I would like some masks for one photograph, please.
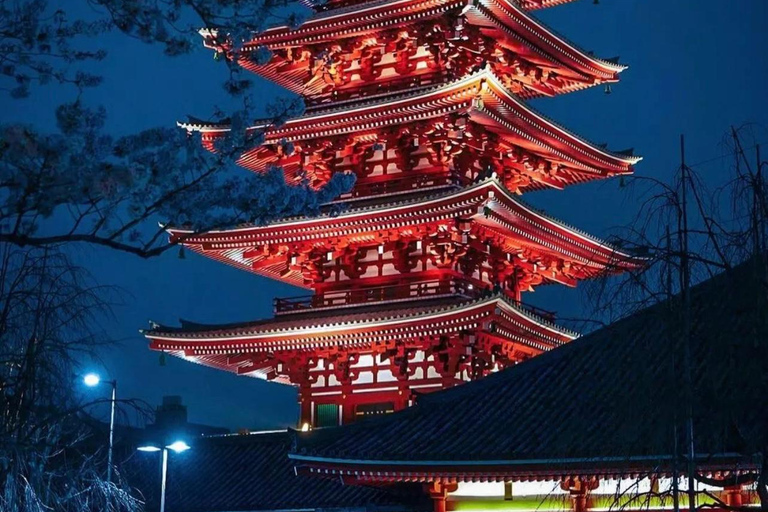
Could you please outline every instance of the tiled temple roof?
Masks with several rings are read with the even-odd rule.
[[[225,338],[229,337],[287,333],[312,328],[344,327],[355,328],[369,323],[393,320],[418,319],[419,317],[462,310],[472,306],[487,303],[502,303],[520,315],[550,331],[558,338],[563,337],[571,339],[578,337],[578,333],[557,325],[529,310],[513,303],[502,294],[496,294],[489,297],[477,298],[455,297],[421,301],[416,305],[408,303],[404,304],[394,301],[389,304],[361,305],[345,311],[337,307],[333,309],[319,312],[310,310],[305,314],[280,316],[272,319],[241,323],[216,325],[195,323],[182,320],[180,327],[170,327],[158,325],[143,333],[149,337],[163,337],[193,340],[199,338]]]
[[[142,333],[150,340],[150,347],[212,367],[265,379],[274,367],[268,366],[252,370],[247,359],[239,359],[240,354],[270,353],[327,347],[329,343],[355,348],[365,347],[370,344],[370,332],[389,332],[396,336],[407,332],[415,326],[431,326],[433,332],[449,332],[457,326],[457,319],[464,318],[470,325],[473,319],[495,315],[506,325],[499,333],[510,341],[537,352],[551,349],[577,338],[578,334],[543,318],[528,308],[516,305],[498,293],[483,298],[447,297],[423,300],[418,304],[393,301],[373,306],[339,307],[305,313],[280,315],[273,319],[264,321],[216,326],[183,323],[180,328],[153,325],[151,329]],[[288,379],[278,376],[277,382],[289,383]]]
[[[385,106],[423,97],[427,98],[444,91],[450,92],[465,85],[484,80],[490,81],[501,94],[498,98],[507,102],[521,113],[540,124],[543,130],[553,131],[555,138],[562,137],[565,144],[577,151],[584,152],[594,152],[602,156],[607,162],[614,161],[631,165],[641,161],[642,157],[631,155],[626,151],[612,151],[572,132],[536,110],[507,89],[487,65],[472,74],[447,83],[420,87],[401,92],[378,95],[362,100],[351,100],[309,108],[304,114],[291,119],[280,127],[271,127],[272,119],[255,120],[252,130],[265,130],[267,137],[283,137],[291,141],[309,137],[306,133],[299,137],[289,132],[294,124],[307,123],[318,123],[318,119],[342,115],[340,119],[346,122],[353,118],[357,120],[360,111],[368,109],[379,109]],[[215,123],[191,118],[186,122],[177,122],[178,127],[191,132],[227,132],[231,129],[227,122]]]
[[[422,9],[428,9],[434,13],[436,5],[420,6],[412,0],[374,0],[318,12],[297,28],[286,25],[274,26],[259,34],[255,34],[252,40],[245,43],[244,48],[254,48],[260,45],[268,45],[277,39],[282,42],[302,39],[317,40],[323,36],[307,37],[319,31],[339,30],[350,25],[349,15],[359,15],[367,22],[366,29],[374,27],[377,20],[384,17],[383,12],[379,12],[375,17],[370,15],[371,10],[384,7],[388,13],[404,12],[411,13],[411,19],[416,18],[415,13]],[[582,64],[593,68],[617,72],[624,71],[627,67],[618,63],[618,58],[604,59],[595,57],[592,52],[586,51],[534,18],[525,13],[525,8],[513,0],[480,0],[468,4],[465,9],[479,7],[493,8],[491,12],[499,11],[496,20],[506,27],[521,26],[528,32],[536,31],[538,38],[527,42],[532,46],[538,43],[549,51],[545,52],[536,48],[542,55],[563,55],[574,58]],[[200,31],[203,36],[215,35],[215,30],[208,29]],[[344,21],[335,25],[328,20],[344,17]],[[450,4],[449,0],[443,0],[443,4]]]
[[[396,27],[408,29],[421,20],[436,19],[450,12],[463,14],[470,25],[476,26],[511,45],[522,45],[527,58],[540,63],[546,63],[545,67],[554,69],[565,77],[578,78],[554,90],[561,92],[569,92],[596,85],[603,81],[614,82],[626,67],[617,63],[617,59],[600,59],[579,47],[526,13],[526,6],[514,0],[480,0],[473,2],[458,0],[376,0],[356,3],[342,2],[321,10],[297,27],[286,25],[275,26],[253,36],[242,48],[247,52],[263,46],[273,50],[305,44],[327,43],[361,36]],[[313,96],[322,92],[315,84],[307,87],[308,71],[305,67],[285,70],[282,59],[274,59],[267,63],[258,63],[245,56],[239,60],[244,67],[298,93]],[[223,49],[216,30],[205,29],[201,31],[207,45],[219,51]],[[529,90],[525,94],[535,96],[542,93]]]
[[[463,188],[454,188],[447,190],[441,190],[419,195],[412,195],[402,198],[385,198],[381,201],[364,204],[355,204],[341,213],[329,209],[323,211],[317,216],[296,216],[280,218],[272,222],[267,226],[287,226],[299,222],[352,217],[363,213],[421,204],[425,202],[450,197],[464,192],[482,188],[488,185],[495,185],[494,190],[503,194],[508,200],[542,219],[597,245],[608,247],[620,257],[629,259],[637,256],[623,252],[616,247],[612,247],[608,242],[598,237],[556,218],[516,197],[504,188],[497,178],[492,177]],[[226,234],[264,227],[253,223],[244,223],[232,228],[212,231],[198,234],[191,230],[173,226],[165,226],[166,230],[174,236],[187,236],[185,243],[190,243],[209,234]]]
[[[681,423],[684,409],[681,405],[683,347],[679,319],[668,323],[670,316],[679,314],[679,300],[674,300],[675,313],[670,313],[670,302],[659,303],[559,348],[481,380],[423,398],[417,406],[385,417],[302,435],[291,457],[315,471],[354,471],[358,479],[405,480],[439,474],[470,478],[491,473],[517,476],[575,474],[615,470],[621,472],[628,467],[669,468],[669,458],[673,451],[675,418]],[[765,267],[749,262],[692,288],[691,340],[695,450],[702,467],[718,467],[727,461],[730,468],[743,457],[734,454],[755,453],[768,432],[768,409],[762,406],[768,393],[768,306]]]
[[[426,313],[453,309],[471,301],[469,298],[455,297],[422,300],[416,305],[410,303],[405,306],[396,300],[389,303],[357,304],[349,308],[309,309],[305,312],[254,321],[223,324],[211,324],[199,323],[181,319],[179,327],[155,325],[145,333],[171,335],[177,335],[181,338],[192,338],[217,334],[223,336],[286,332],[295,329],[317,326],[358,324],[367,321],[410,317]]]
[[[166,509],[171,511],[200,512],[266,511],[332,509],[367,511],[380,510],[391,511],[405,509],[412,510],[419,496],[408,489],[386,489],[344,485],[337,480],[330,481],[296,474],[287,454],[292,440],[287,431],[220,436],[198,439],[192,449],[181,454],[172,454],[169,459],[166,499]],[[154,510],[158,502],[159,481],[158,457],[138,454],[131,460],[130,475],[135,475],[129,482],[141,487],[147,501],[147,510]]]
[[[278,259],[268,268],[254,268],[253,262],[264,258],[246,252],[251,248],[266,243],[308,243],[313,240],[319,240],[328,233],[343,233],[350,236],[376,235],[379,231],[375,226],[387,225],[387,229],[398,229],[403,226],[454,218],[458,215],[475,218],[479,227],[483,222],[496,232],[513,237],[521,237],[523,245],[571,259],[579,264],[586,273],[577,278],[593,277],[598,272],[615,272],[619,270],[636,268],[645,263],[644,258],[628,253],[529,207],[511,194],[493,177],[467,187],[426,196],[379,204],[358,205],[338,215],[325,213],[316,217],[282,219],[265,226],[245,225],[230,229],[212,231],[198,234],[190,230],[172,227],[167,228],[171,238],[204,255],[236,267],[302,286],[306,286],[301,275],[295,272],[287,275],[281,273],[284,264]],[[477,210],[486,204],[485,217]]]
[[[555,6],[572,2],[573,0],[513,0],[515,4],[519,5],[521,9],[530,10],[536,10]],[[341,2],[330,2],[323,0],[299,0],[303,5],[321,11],[326,8],[339,8],[334,6]],[[377,0],[364,0],[357,2],[352,1],[342,2],[345,5],[357,6],[358,5],[366,5],[370,3],[378,3]]]

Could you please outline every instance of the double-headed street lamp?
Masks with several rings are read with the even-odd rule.
[[[102,381],[98,374],[90,373],[83,376],[83,383],[89,387],[95,387],[103,383],[111,385],[111,405],[110,420],[109,435],[108,456],[107,481],[111,483],[113,452],[114,426],[115,418],[116,396],[116,390],[117,384],[116,380]]]
[[[165,512],[165,503],[168,459],[168,450],[172,450],[176,453],[181,453],[191,448],[185,441],[178,440],[170,444],[161,447],[155,444],[148,444],[137,448],[137,450],[150,453],[162,451],[161,489],[160,512]]]

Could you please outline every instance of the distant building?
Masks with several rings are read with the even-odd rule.
[[[154,422],[145,428],[144,433],[148,440],[157,437],[158,441],[175,437],[189,440],[204,436],[227,434],[231,431],[225,428],[189,422],[187,406],[183,404],[182,397],[177,395],[171,395],[162,397],[162,403],[156,407]]]
[[[206,438],[228,434],[230,429],[189,422],[187,406],[183,404],[182,396],[172,395],[162,397],[162,403],[156,407],[154,422],[142,429],[117,425],[116,430],[116,460],[121,473],[129,487],[133,488],[140,499],[146,503],[145,512],[156,512],[159,508],[159,496],[161,473],[161,457],[156,453],[146,453],[138,451],[139,447],[149,445],[160,447],[181,440],[198,449],[198,445],[204,445]],[[177,458],[171,455],[171,466]],[[180,509],[166,508],[167,512]],[[107,433],[108,429],[102,428],[103,432]],[[106,437],[102,440],[106,443]],[[180,456],[186,456],[183,452]]]

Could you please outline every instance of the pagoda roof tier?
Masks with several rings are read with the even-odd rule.
[[[381,2],[370,2],[318,13],[297,28],[282,26],[271,28],[257,35],[235,52],[218,40],[216,31],[202,30],[206,46],[225,53],[245,68],[313,101],[333,101],[451,80],[466,75],[486,61],[513,91],[523,97],[552,96],[618,80],[618,74],[627,68],[613,60],[599,59],[558,35],[525,12],[515,0],[389,0]],[[273,53],[266,63],[262,60],[263,47]]]
[[[493,177],[465,188],[397,202],[353,208],[339,214],[334,212],[315,217],[286,219],[269,225],[241,227],[198,234],[189,230],[169,228],[171,239],[211,258],[260,274],[298,286],[313,287],[304,272],[315,259],[321,267],[325,261],[348,256],[352,258],[358,249],[380,245],[422,243],[430,249],[447,251],[452,255],[474,254],[490,263],[505,265],[511,270],[521,268],[540,277],[534,284],[544,281],[575,285],[576,281],[607,272],[618,272],[638,267],[644,263],[642,259],[620,251],[602,241],[539,212],[517,199]]]
[[[270,320],[226,325],[205,325],[183,322],[180,328],[156,325],[143,333],[150,341],[150,348],[212,367],[245,375],[294,384],[289,373],[290,365],[279,366],[284,355],[309,354],[315,357],[328,357],[341,351],[383,353],[397,345],[427,350],[434,339],[463,332],[473,332],[476,337],[471,343],[479,350],[489,350],[492,345],[504,345],[498,355],[501,361],[503,354],[530,357],[575,339],[578,335],[551,322],[512,302],[500,293],[482,298],[470,298],[459,295],[449,298],[439,298],[406,305],[395,301],[345,310],[315,311],[300,315],[283,315]],[[493,332],[486,332],[490,322],[494,324]]]
[[[411,91],[377,96],[308,109],[305,114],[276,127],[265,122],[249,129],[250,133],[264,132],[264,143],[245,152],[238,162],[245,167],[260,172],[271,166],[282,166],[289,182],[309,178],[314,186],[320,187],[336,172],[354,172],[362,182],[381,156],[382,148],[396,152],[403,171],[413,170],[418,175],[427,170],[441,169],[463,175],[476,174],[490,167],[505,179],[506,186],[516,191],[550,187],[559,189],[571,184],[633,172],[633,165],[642,159],[627,152],[613,152],[574,134],[537,112],[507,89],[490,68],[487,67],[459,80],[437,86],[424,87]],[[230,126],[192,120],[178,125],[187,130],[201,132],[204,145],[214,151],[217,139],[230,133]],[[285,152],[286,141],[294,146],[292,153]],[[482,161],[486,162],[483,169],[476,168]]]
[[[377,0],[299,0],[302,4],[317,11],[324,11],[346,7],[364,5],[378,3]],[[542,9],[572,2],[573,0],[520,0],[517,4],[523,9],[527,11]]]

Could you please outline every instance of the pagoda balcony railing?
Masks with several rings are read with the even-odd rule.
[[[315,295],[308,295],[273,299],[274,314],[278,315],[305,312],[330,308],[347,307],[386,302],[402,302],[427,298],[451,297],[456,296],[468,298],[480,298],[494,293],[489,286],[480,287],[468,280],[454,278],[450,280],[443,280],[423,281],[401,284],[349,290],[328,291]],[[554,312],[545,310],[522,302],[516,301],[517,306],[553,324],[556,316]]]
[[[517,300],[516,304],[518,307],[535,315],[545,320],[550,323],[554,324],[556,320],[556,313],[552,311],[543,309]]]
[[[461,178],[457,175],[453,173],[446,174],[440,173],[422,174],[385,179],[378,181],[370,181],[362,179],[357,183],[349,193],[343,194],[335,201],[340,202],[363,199],[371,197],[390,195],[440,188],[462,184]]]
[[[317,309],[332,308],[395,301],[406,301],[424,298],[431,298],[453,296],[463,296],[469,298],[479,297],[483,292],[479,290],[469,281],[459,279],[447,280],[422,281],[410,283],[348,290],[326,291],[320,294],[273,299],[274,314],[293,313]]]

